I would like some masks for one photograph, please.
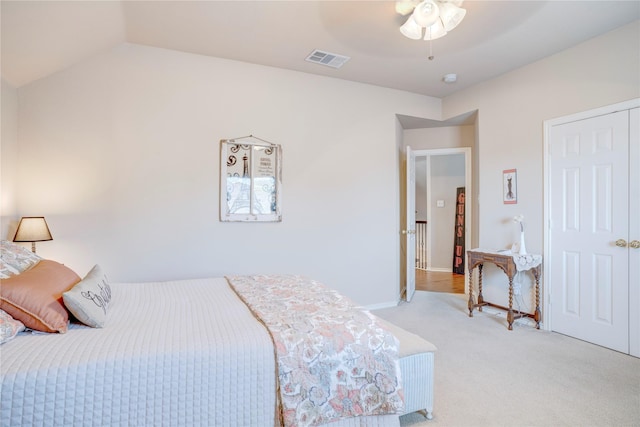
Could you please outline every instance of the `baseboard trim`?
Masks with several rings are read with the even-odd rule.
[[[387,302],[375,304],[368,305],[363,307],[365,309],[369,311],[393,307],[399,306],[398,305],[400,301],[394,301],[396,302],[390,301],[392,302]]]
[[[427,271],[438,272],[444,272],[451,273],[453,272],[452,269],[448,268],[428,268]]]

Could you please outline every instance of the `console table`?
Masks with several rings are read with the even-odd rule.
[[[485,304],[505,309],[500,306],[484,301],[482,293],[482,276],[483,266],[485,262],[491,262],[501,269],[507,276],[509,280],[509,304],[507,316],[508,328],[511,331],[514,320],[524,317],[529,317],[534,319],[536,323],[536,329],[540,328],[541,313],[539,304],[540,300],[539,279],[540,281],[542,258],[540,255],[523,255],[513,254],[509,252],[502,252],[474,249],[467,251],[469,278],[469,298],[468,303],[469,317],[473,317],[473,310],[477,307],[480,312]],[[531,271],[535,280],[535,302],[536,306],[534,314],[531,314],[513,310],[513,279],[518,271]],[[477,303],[474,302],[472,272],[477,266],[479,270],[478,281],[478,294]]]

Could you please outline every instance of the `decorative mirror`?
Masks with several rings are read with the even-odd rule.
[[[281,146],[250,135],[244,137],[229,139],[224,139],[220,141],[221,174],[220,179],[220,221],[269,222],[281,222]]]

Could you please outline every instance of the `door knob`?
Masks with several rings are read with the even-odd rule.
[[[627,245],[627,244],[626,240],[622,239],[618,239],[615,243],[616,246],[621,247],[626,247]]]
[[[640,248],[640,241],[636,240],[634,240],[629,243],[629,247],[636,249]]]

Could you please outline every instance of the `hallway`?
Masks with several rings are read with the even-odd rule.
[[[436,272],[417,269],[415,270],[416,278],[416,290],[465,294],[465,275],[455,274],[448,272]]]

